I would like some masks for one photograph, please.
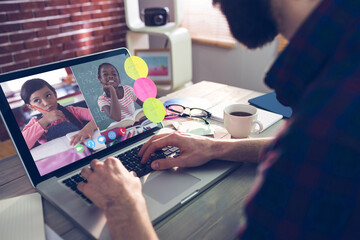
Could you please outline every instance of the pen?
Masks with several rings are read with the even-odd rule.
[[[50,112],[39,107],[32,105],[31,106],[40,111],[42,111],[48,113]],[[67,119],[66,120],[69,124],[70,121]]]
[[[31,106],[40,111],[42,111],[48,113],[50,112],[39,107],[32,105]]]

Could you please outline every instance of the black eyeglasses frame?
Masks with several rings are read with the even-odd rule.
[[[173,114],[165,115],[165,119],[167,117],[177,117],[194,118],[203,120],[206,124],[210,124],[209,123],[206,119],[211,117],[211,113],[204,109],[198,108],[194,108],[186,107],[182,105],[178,104],[171,104],[164,106],[170,111],[175,112],[175,114]],[[192,110],[198,110],[202,111],[207,115],[203,116],[192,116],[191,113]],[[182,107],[184,111],[180,112],[177,111],[169,108],[173,106],[174,106]],[[189,114],[183,112],[187,109],[189,109]]]

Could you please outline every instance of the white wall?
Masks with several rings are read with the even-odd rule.
[[[193,82],[195,83],[204,80],[222,83],[230,85],[249,89],[262,92],[268,92],[270,91],[263,82],[263,79],[266,72],[270,67],[276,57],[277,51],[277,41],[275,41],[262,49],[254,50],[248,50],[239,44],[233,49],[222,48],[213,46],[196,43],[192,43],[193,61]],[[173,13],[172,8],[173,4],[173,0],[140,0],[139,5],[140,9],[151,7],[161,7],[168,6],[170,10],[170,19],[173,19]],[[150,39],[150,46],[153,48],[164,48],[165,39],[152,36]]]
[[[271,66],[277,55],[278,42],[275,41],[260,49],[254,50],[250,50],[237,43],[234,49],[223,48],[197,43],[192,43],[193,78],[193,82],[196,83],[204,80],[227,84],[233,86],[249,89],[261,92],[269,92],[271,91],[263,82],[265,74]],[[150,44],[151,48],[163,48],[165,44],[165,38],[152,36],[150,38]]]
[[[254,50],[249,50],[237,43],[235,49],[228,49],[201,44],[193,43],[193,82],[198,82],[204,80],[222,83],[230,85],[249,89],[262,92],[270,92],[269,88],[263,83],[264,76],[266,72],[270,67],[276,57],[277,49],[277,41],[275,41],[262,49]]]

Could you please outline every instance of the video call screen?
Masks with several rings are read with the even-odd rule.
[[[159,126],[146,118],[142,110],[142,101],[137,98],[133,90],[134,80],[127,75],[124,69],[125,55],[118,55],[106,58],[76,65],[1,83],[2,88],[22,134],[34,160],[37,168],[42,176],[116,144],[120,144],[128,139]]]

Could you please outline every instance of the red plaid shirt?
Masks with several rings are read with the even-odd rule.
[[[303,24],[266,76],[265,82],[276,91],[279,101],[293,109],[293,115],[285,128],[265,151],[262,157],[262,162],[259,166],[258,178],[252,189],[245,207],[247,221],[243,225],[239,235],[240,239],[282,239],[286,240],[307,239],[360,239],[360,0],[324,0]]]

